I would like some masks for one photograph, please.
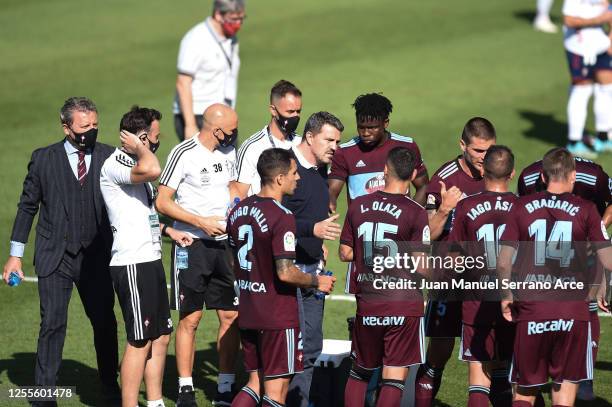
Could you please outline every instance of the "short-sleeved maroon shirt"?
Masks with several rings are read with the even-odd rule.
[[[464,198],[484,191],[484,181],[482,177],[474,177],[466,173],[461,167],[459,160],[462,156],[459,156],[454,159],[442,165],[432,177],[426,188],[427,197],[426,210],[438,209],[441,203],[441,188],[440,181],[444,182],[446,189],[450,189],[454,185],[462,191],[462,198]],[[446,240],[449,232],[453,214],[450,214],[444,228],[443,232],[438,240],[442,241]]]
[[[575,157],[576,163],[576,182],[572,193],[595,203],[599,212],[602,216],[608,205],[612,203],[612,181],[609,176],[600,165],[586,159]],[[539,160],[526,167],[521,173],[518,179],[518,195],[523,196],[544,190],[546,189],[541,179],[542,165],[542,161]]]
[[[514,205],[500,239],[501,244],[511,245],[519,250],[513,268],[517,282],[568,281],[575,280],[585,282],[585,298],[589,282],[593,281],[592,275],[594,268],[587,266],[587,257],[586,242],[593,244],[595,249],[611,245],[595,204],[571,193],[555,194],[543,191],[519,198]],[[527,293],[529,300],[517,302],[518,320],[536,320],[566,318],[580,320],[589,320],[588,302],[575,300],[577,291],[565,292],[553,287],[549,290],[545,289],[534,289]],[[573,300],[555,301],[563,295]],[[537,294],[538,301],[531,300]]]
[[[363,316],[423,316],[423,300],[418,290],[408,290],[382,289],[375,295],[370,295],[374,279],[392,279],[403,273],[394,274],[394,270],[385,270],[379,274],[373,273],[372,258],[378,256],[392,257],[405,250],[426,251],[429,245],[429,230],[427,213],[423,207],[403,194],[392,194],[379,191],[371,194],[359,197],[350,205],[340,238],[340,243],[353,248],[353,258],[357,283],[356,288],[357,314]],[[401,242],[414,242],[407,245]]]
[[[466,198],[460,201],[456,208],[448,240],[462,248],[462,255],[473,258],[486,257],[485,268],[466,269],[462,276],[467,280],[474,281],[480,281],[484,278],[489,278],[492,282],[496,276],[496,256],[497,240],[506,227],[506,222],[513,205],[518,198],[511,192],[503,193],[486,191]],[[483,297],[484,293],[476,292],[472,300],[469,293],[465,293],[462,316],[464,322],[471,325],[489,325],[502,320],[499,302],[476,300]],[[491,298],[493,293],[488,293]]]
[[[296,288],[279,280],[276,270],[275,259],[295,259],[295,237],[296,229],[294,216],[276,200],[253,195],[238,203],[229,214],[227,227],[230,244],[234,250],[234,270],[239,291],[239,328],[244,329],[263,329],[270,330],[294,328],[299,326]]]
[[[341,180],[347,183],[347,204],[350,205],[351,201],[360,196],[384,189],[384,179],[383,172],[389,151],[396,147],[402,147],[412,150],[416,156],[416,164],[417,176],[424,174],[427,170],[421,156],[420,150],[412,138],[398,135],[390,132],[388,138],[382,145],[372,149],[365,147],[358,136],[340,145],[334,154],[328,178]]]

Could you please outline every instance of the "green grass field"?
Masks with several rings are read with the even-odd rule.
[[[535,0],[494,1],[466,0],[456,2],[336,0],[326,1],[283,2],[276,0],[250,0],[247,10],[248,19],[240,35],[242,68],[240,76],[238,106],[241,140],[261,128],[269,119],[267,111],[268,89],[281,77],[297,84],[304,93],[304,118],[317,110],[328,110],[341,117],[346,127],[344,140],[356,134],[351,104],[358,94],[380,90],[395,103],[390,125],[393,131],[416,138],[431,174],[444,162],[458,154],[458,139],[465,120],[477,114],[489,118],[497,127],[498,141],[513,148],[519,168],[539,158],[550,147],[564,144],[566,129],[565,111],[568,77],[561,35],[536,34],[530,26]],[[16,207],[31,150],[62,139],[58,116],[59,108],[68,96],[85,95],[96,101],[100,114],[100,140],[114,145],[118,142],[117,125],[122,114],[134,103],[162,110],[162,144],[159,154],[163,161],[176,140],[173,129],[171,105],[174,93],[175,65],[181,35],[210,12],[211,0],[151,1],[2,0],[0,7],[0,108],[2,148],[0,166],[0,236],[6,254]],[[17,288],[0,287],[0,393],[0,405],[6,405],[5,389],[32,384],[39,316],[36,284],[24,283]],[[77,386],[78,397],[65,405],[98,405],[96,366],[90,328],[75,290],[59,384]],[[199,332],[194,379],[203,406],[215,394],[216,356],[213,344],[217,318],[208,314]],[[612,319],[602,319],[602,344],[596,368],[598,400],[588,405],[606,406],[612,404],[612,352],[609,343]],[[438,398],[446,406],[466,405],[466,368],[453,359]],[[354,303],[330,300],[326,306],[325,337],[346,339],[346,317],[354,313]],[[171,343],[167,364],[164,394],[168,402],[176,396],[175,354]],[[24,262],[26,275],[33,275],[31,264],[33,247],[29,244]],[[612,173],[612,154],[597,160]],[[344,268],[333,254],[330,268],[339,274]],[[556,2],[553,15],[559,19],[560,1]],[[336,292],[341,293],[343,285],[340,280]],[[334,254],[337,246],[332,244],[329,251]]]

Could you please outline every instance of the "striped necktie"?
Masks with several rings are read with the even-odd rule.
[[[85,162],[85,152],[83,151],[78,151],[78,163],[77,168],[78,176],[78,180],[81,186],[83,186],[87,172],[87,170]]]

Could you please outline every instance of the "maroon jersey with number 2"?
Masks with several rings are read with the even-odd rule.
[[[282,282],[277,276],[275,259],[295,259],[295,219],[291,212],[274,199],[253,195],[238,203],[228,217],[229,244],[234,248],[234,268],[239,294],[239,328],[244,329],[275,330],[299,327],[296,287]]]

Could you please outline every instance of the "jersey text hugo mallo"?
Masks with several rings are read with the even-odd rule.
[[[299,326],[296,287],[280,281],[277,275],[275,261],[281,259],[295,259],[295,219],[292,213],[274,199],[252,195],[239,203],[229,214],[227,227],[230,244],[234,250],[234,270],[239,291],[239,328],[245,329],[274,330],[278,329],[295,328]]]

